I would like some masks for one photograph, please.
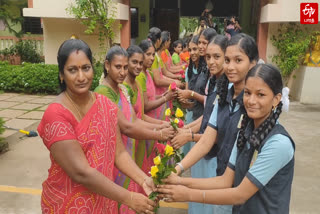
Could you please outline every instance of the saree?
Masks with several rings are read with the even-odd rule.
[[[156,157],[156,153],[154,149],[155,141],[153,140],[139,140],[136,144],[136,162],[139,167],[149,176],[151,168],[154,164],[152,159]],[[132,87],[125,83],[124,84],[127,88],[129,93],[130,99],[135,111],[137,116],[139,119],[143,119],[144,111],[144,107],[143,90],[138,81],[137,79],[136,81],[137,88],[135,91]],[[145,194],[144,190],[139,185],[138,190],[139,192]]]
[[[59,103],[53,103],[48,106],[38,127],[38,132],[48,150],[55,142],[67,140],[77,140],[80,145],[89,164],[93,168],[97,170],[113,182],[114,180],[113,174],[115,157],[116,145],[117,107],[108,99],[101,95],[95,94],[96,100],[90,109],[80,122],[78,121],[69,110]],[[82,185],[73,181],[54,159],[51,153],[50,155],[51,165],[48,171],[48,177],[42,184],[43,189],[41,199],[41,203],[42,213],[97,213],[118,214],[117,202],[92,192]]]
[[[166,67],[165,66],[161,58],[156,52],[154,62],[151,67],[151,70],[159,70],[161,80],[162,79],[164,78],[164,76],[162,72],[162,68]],[[166,119],[165,114],[165,110],[168,108],[172,108],[172,103],[170,100],[159,107],[159,111],[158,114],[159,114],[157,119],[164,120]],[[166,92],[167,90],[167,88],[165,87],[157,87],[155,84],[155,89],[156,95],[160,96]]]
[[[98,86],[94,91],[107,97],[118,106],[119,110],[121,110],[125,117],[128,121],[133,122],[133,117],[134,111],[131,105],[130,99],[127,91],[125,85],[118,85],[119,89],[119,93],[114,92],[113,89],[108,86],[102,85]],[[138,191],[138,184],[137,184],[122,172],[116,168],[112,171],[115,179],[115,183],[131,191],[136,192]],[[136,140],[128,137],[122,133],[121,135],[122,141],[127,151],[133,160],[135,161]],[[129,207],[123,204],[119,204],[119,214],[124,213],[136,213],[129,209]]]

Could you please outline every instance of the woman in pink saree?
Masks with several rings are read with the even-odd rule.
[[[121,141],[119,127],[116,120],[118,112],[116,107],[110,100],[105,97],[89,91],[93,80],[92,53],[87,44],[80,40],[66,40],[60,47],[58,53],[59,81],[62,92],[47,109],[38,127],[39,135],[50,152],[51,166],[49,170],[48,178],[44,181],[41,201],[42,213],[101,213],[114,214],[118,213],[117,202],[125,204],[137,212],[151,213],[156,204],[141,194],[131,192],[114,183],[113,171],[115,167],[124,172],[136,182],[144,185],[147,192],[151,192],[151,180],[132,160],[126,151]]]
[[[106,58],[104,73],[105,77],[101,85],[98,86],[94,91],[105,96],[109,98],[112,102],[116,104],[124,116],[124,120],[128,121],[131,124],[140,123],[136,125],[147,134],[141,135],[135,135],[129,136],[123,133],[122,134],[122,140],[125,147],[131,158],[137,162],[136,155],[136,151],[139,141],[135,139],[148,139],[147,133],[156,134],[156,132],[152,129],[156,129],[160,130],[161,137],[153,136],[152,140],[153,139],[163,139],[166,131],[164,130],[158,125],[149,124],[143,121],[136,117],[135,110],[131,104],[131,100],[126,86],[122,84],[124,80],[127,75],[128,69],[128,55],[126,51],[122,48],[118,46],[113,46],[108,52]],[[129,178],[126,174],[116,169],[115,169],[113,173],[115,178],[115,183],[131,191],[138,192],[144,192],[138,183]],[[135,213],[134,211],[129,209],[128,205],[119,203],[119,213]]]

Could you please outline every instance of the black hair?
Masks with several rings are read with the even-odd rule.
[[[271,131],[275,125],[282,111],[282,102],[280,101],[275,111],[270,109],[271,112],[267,119],[264,120],[252,133],[248,138],[248,140],[245,136],[245,130],[248,125],[253,120],[248,117],[247,113],[245,113],[242,121],[237,141],[237,146],[239,149],[243,149],[247,139],[250,144],[252,146],[256,149],[258,149],[263,141]],[[280,71],[275,67],[269,64],[260,64],[253,67],[249,72],[246,77],[246,81],[251,77],[259,77],[269,86],[272,91],[274,95],[282,94],[282,89],[283,85]]]
[[[175,48],[180,44],[183,45],[183,44],[182,40],[177,40],[173,42],[172,47]]]
[[[228,43],[227,47],[235,45],[238,45],[241,51],[243,51],[248,57],[250,62],[257,61],[258,61],[259,57],[258,49],[255,41],[252,37],[248,35],[243,33],[239,33],[232,37],[231,38],[228,42]],[[229,82],[225,74],[223,74],[218,83],[217,93],[219,96],[219,104],[223,106],[226,102],[227,95],[228,91],[228,86]]]
[[[204,16],[200,16],[199,21],[200,22],[203,20],[207,22],[206,17]]]
[[[188,47],[189,42],[191,41],[191,37],[187,37],[183,39],[182,40],[182,47],[184,48]]]
[[[147,38],[150,39],[153,44],[154,46],[156,42],[159,39],[161,39],[161,31],[160,29],[156,27],[151,27],[153,28],[150,28]]]
[[[208,46],[212,44],[218,45],[224,53],[225,53],[227,46],[228,42],[228,38],[226,36],[220,35],[216,35],[211,41],[208,45]],[[216,84],[216,77],[212,78],[211,77],[209,84],[208,91],[211,92]],[[224,75],[220,77],[217,84],[217,88],[222,86],[224,81],[229,81],[228,80],[225,75]],[[230,82],[226,83],[228,84]]]
[[[187,73],[189,80],[191,79],[193,73],[193,69],[194,63],[192,60],[190,60]],[[195,35],[197,36],[193,36],[190,41],[191,42],[195,44],[198,44],[199,36],[200,35]]]
[[[76,52],[83,51],[89,60],[92,65],[92,61],[93,62],[91,49],[90,48],[84,41],[77,39],[71,39],[64,41],[61,45],[58,51],[57,58],[58,66],[59,70],[59,74],[64,74],[64,70],[65,64],[71,54],[76,51]],[[61,82],[60,75],[58,75],[58,79],[61,92],[65,91],[67,86],[66,85],[65,81]]]
[[[160,49],[163,47],[166,42],[170,40],[171,36],[170,38],[170,32],[168,31],[165,31],[161,32],[161,44],[159,48]]]
[[[143,53],[146,53],[148,49],[152,46],[154,47],[152,41],[148,39],[144,39],[146,40],[142,40],[139,45],[140,48],[142,49]]]
[[[109,62],[110,63],[111,63],[114,57],[117,56],[123,56],[128,57],[128,54],[125,49],[117,45],[116,45],[112,47],[111,47],[107,53],[106,56],[105,60]],[[105,66],[104,67],[104,75],[106,78],[108,73]]]
[[[203,30],[200,35],[201,37],[201,35],[205,37],[205,38],[208,42],[209,44],[210,42],[217,34],[216,30],[212,28],[206,28],[208,29]]]
[[[134,53],[142,54],[143,56],[144,52],[143,51],[139,46],[135,45],[132,45],[128,47],[126,51],[127,51],[128,55],[128,58],[132,57],[132,55],[136,54]]]

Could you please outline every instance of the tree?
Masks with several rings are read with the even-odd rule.
[[[79,21],[87,27],[85,33],[89,34],[93,34],[97,29],[99,36],[100,48],[103,48],[104,42],[106,38],[109,44],[109,48],[112,45],[114,37],[114,33],[113,29],[115,22],[115,18],[116,10],[115,3],[111,0],[75,0],[75,4],[71,4],[67,10],[70,15],[74,15],[76,19],[81,20]]]
[[[21,9],[27,7],[27,1],[25,0],[1,0],[0,3],[0,19],[4,21],[4,24],[8,27],[9,31],[9,32],[13,33],[16,37],[21,38],[23,34],[22,28],[19,32],[18,31],[14,29],[14,25],[20,24],[22,26],[24,20],[22,16],[21,15]]]

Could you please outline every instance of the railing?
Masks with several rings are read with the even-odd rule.
[[[2,50],[6,48],[10,48],[12,46],[17,42],[19,41],[19,39],[13,36],[0,36],[0,50]],[[43,56],[43,37],[23,37],[22,40],[30,40],[34,42],[37,52],[41,55],[39,56]]]

